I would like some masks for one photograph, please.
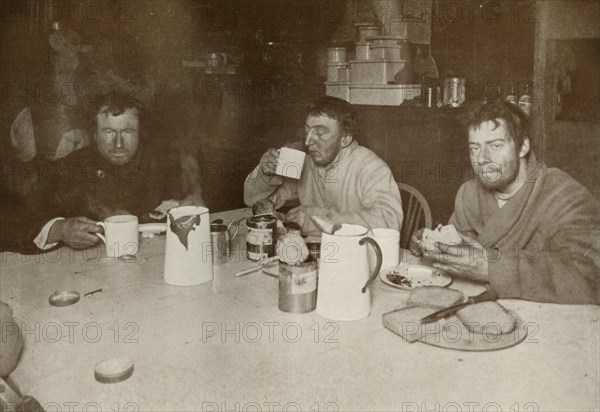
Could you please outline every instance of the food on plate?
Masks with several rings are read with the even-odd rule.
[[[407,306],[411,307],[414,306],[428,307],[438,309],[443,309],[463,302],[463,295],[460,291],[438,286],[423,286],[414,289],[411,293],[408,300]]]
[[[401,286],[412,287],[412,283],[408,276],[408,266],[397,266],[397,268],[388,273],[386,275],[387,280],[394,284]]]
[[[303,238],[295,232],[288,232],[278,240],[276,248],[279,260],[290,265],[294,265],[305,262],[309,255],[309,250]]]
[[[438,242],[451,245],[457,245],[462,243],[462,239],[453,224],[442,226],[441,224],[435,229],[431,230],[426,228],[423,230],[422,241],[424,244],[426,250],[435,250],[435,243]]]
[[[515,329],[516,320],[505,308],[496,302],[488,301],[469,305],[459,310],[456,314],[457,318],[465,325],[468,330],[474,333],[481,333],[498,335],[509,333]]]
[[[412,283],[411,280],[395,271],[386,275],[387,279],[392,283],[397,285],[402,286],[412,287]]]

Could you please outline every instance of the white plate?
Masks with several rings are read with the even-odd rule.
[[[401,264],[387,268],[381,271],[379,276],[383,282],[393,287],[404,290],[411,291],[417,287],[424,286],[447,286],[452,282],[452,278],[445,272],[428,266],[408,264]],[[410,282],[410,286],[405,284],[399,285],[392,282],[387,278],[388,274],[395,274],[393,273],[404,276]]]
[[[138,230],[139,232],[152,233],[158,234],[164,232],[166,232],[166,223],[149,223],[145,224],[142,224],[138,225]]]

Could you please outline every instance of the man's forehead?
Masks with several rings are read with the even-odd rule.
[[[506,126],[506,122],[502,119],[496,119],[495,121],[489,120],[483,122],[476,126],[471,126],[468,130],[469,141],[480,140],[495,140],[499,139],[510,140],[510,137]]]
[[[338,121],[337,120],[326,115],[308,115],[306,121],[306,125],[313,127],[321,126],[326,127],[330,127],[333,125],[337,125]]]

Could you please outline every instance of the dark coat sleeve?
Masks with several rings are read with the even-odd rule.
[[[34,213],[16,194],[2,187],[0,198],[1,205],[0,220],[0,250],[24,253],[35,253],[40,251],[33,241],[45,224],[51,219]]]
[[[588,193],[569,192],[561,196],[557,196],[552,208],[557,209],[551,221],[546,221],[527,245],[518,249],[507,247],[504,253],[497,260],[489,263],[490,283],[499,293],[501,297],[517,297],[534,301],[573,304],[599,304],[600,266],[600,223],[598,219],[599,208]],[[548,213],[548,207],[544,211]]]

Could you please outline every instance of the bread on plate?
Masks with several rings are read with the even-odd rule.
[[[465,307],[456,312],[456,316],[466,327],[470,331],[474,333],[495,335],[506,334],[514,330],[516,323],[516,319],[502,306],[496,302],[491,301],[473,304]]]
[[[438,286],[422,286],[414,289],[411,293],[407,302],[407,306],[411,307],[416,306],[426,307],[438,309],[443,309],[463,302],[463,295],[460,291]]]

